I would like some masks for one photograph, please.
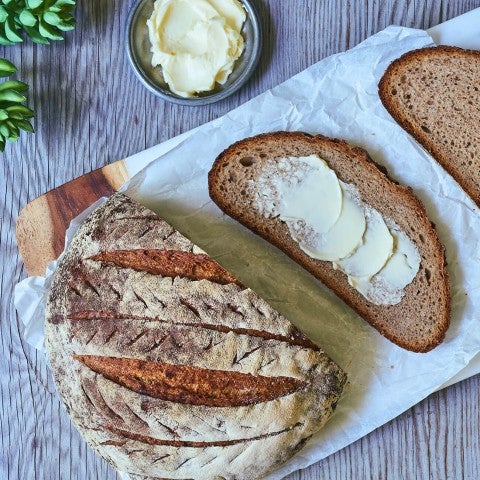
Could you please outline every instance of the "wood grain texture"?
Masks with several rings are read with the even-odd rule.
[[[16,233],[18,248],[26,269],[29,275],[43,275],[49,262],[58,257],[64,248],[65,233],[70,224],[70,221],[103,196],[109,196],[117,190],[130,178],[122,160],[118,160],[111,164],[101,168],[96,169],[51,190],[29,202],[19,213],[16,224]]]
[[[115,480],[115,471],[88,448],[70,422],[57,396],[44,356],[24,342],[12,301],[14,284],[26,275],[15,241],[15,224],[19,211],[31,200],[51,189],[94,169],[142,150],[215,118],[327,56],[347,49],[392,23],[419,28],[427,28],[480,6],[480,0],[314,0],[307,2],[287,0],[254,0],[261,16],[265,33],[265,47],[260,66],[251,80],[240,92],[218,104],[194,108],[166,104],[144,89],[130,70],[123,47],[125,22],[132,1],[108,0],[84,0],[76,7],[77,28],[66,35],[66,40],[45,46],[29,43],[0,49],[0,55],[13,61],[19,68],[18,77],[31,85],[29,104],[37,113],[35,120],[36,135],[22,135],[19,143],[8,145],[0,161],[0,247],[1,251],[0,380],[0,478],[7,480]],[[291,474],[288,480],[403,479],[477,479],[480,471],[479,446],[480,435],[478,407],[480,394],[480,380],[477,376],[435,394],[378,430],[304,471]]]

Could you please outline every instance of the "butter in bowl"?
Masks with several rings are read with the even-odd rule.
[[[246,0],[195,0],[191,1],[177,0],[141,0],[132,8],[128,20],[126,41],[129,60],[137,76],[150,91],[164,99],[173,103],[185,105],[204,105],[219,101],[234,93],[248,80],[258,63],[261,51],[262,37],[258,16],[252,4]]]

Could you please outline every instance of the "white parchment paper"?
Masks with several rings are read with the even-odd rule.
[[[389,63],[406,51],[431,44],[431,38],[423,31],[390,26],[351,50],[325,59],[278,86],[203,127],[168,153],[155,161],[131,180],[126,193],[154,210],[215,258],[322,346],[331,357],[348,373],[349,381],[333,417],[299,454],[268,478],[276,480],[299,468],[303,468],[333,453],[395,417],[440,387],[465,366],[480,350],[480,329],[474,313],[480,311],[480,213],[473,203],[449,176],[397,125],[382,106],[377,93],[377,83]],[[410,186],[424,203],[445,247],[452,289],[452,322],[444,343],[428,354],[415,354],[399,348],[383,338],[334,295],[284,255],[220,212],[208,197],[207,174],[215,157],[232,142],[250,135],[279,129],[298,130],[343,138],[367,149],[375,161],[387,168],[392,178]],[[37,347],[42,345],[43,299],[49,276],[25,279],[16,289],[16,306],[26,326],[26,339]]]

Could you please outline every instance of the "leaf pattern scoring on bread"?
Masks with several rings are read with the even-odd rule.
[[[140,477],[201,480],[215,477],[236,480],[260,478],[290,457],[330,417],[345,383],[345,374],[321,349],[251,290],[163,220],[122,194],[116,194],[92,214],[81,227],[55,273],[47,305],[46,344],[57,388],[74,423],[85,438],[96,451],[119,469]]]

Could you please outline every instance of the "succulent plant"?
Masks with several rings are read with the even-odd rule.
[[[76,4],[76,0],[0,0],[0,45],[12,45],[23,40],[21,34],[23,30],[33,42],[47,44],[52,40],[63,40],[62,33],[73,29],[75,25],[75,20],[71,14]]]
[[[0,151],[4,151],[6,140],[13,142],[17,140],[20,134],[20,130],[22,130],[33,133],[34,130],[28,118],[34,117],[34,112],[25,105],[26,97],[22,94],[29,89],[27,84],[17,80],[8,80],[0,83]],[[16,71],[16,67],[12,63],[5,59],[0,58],[0,77],[8,77]]]

